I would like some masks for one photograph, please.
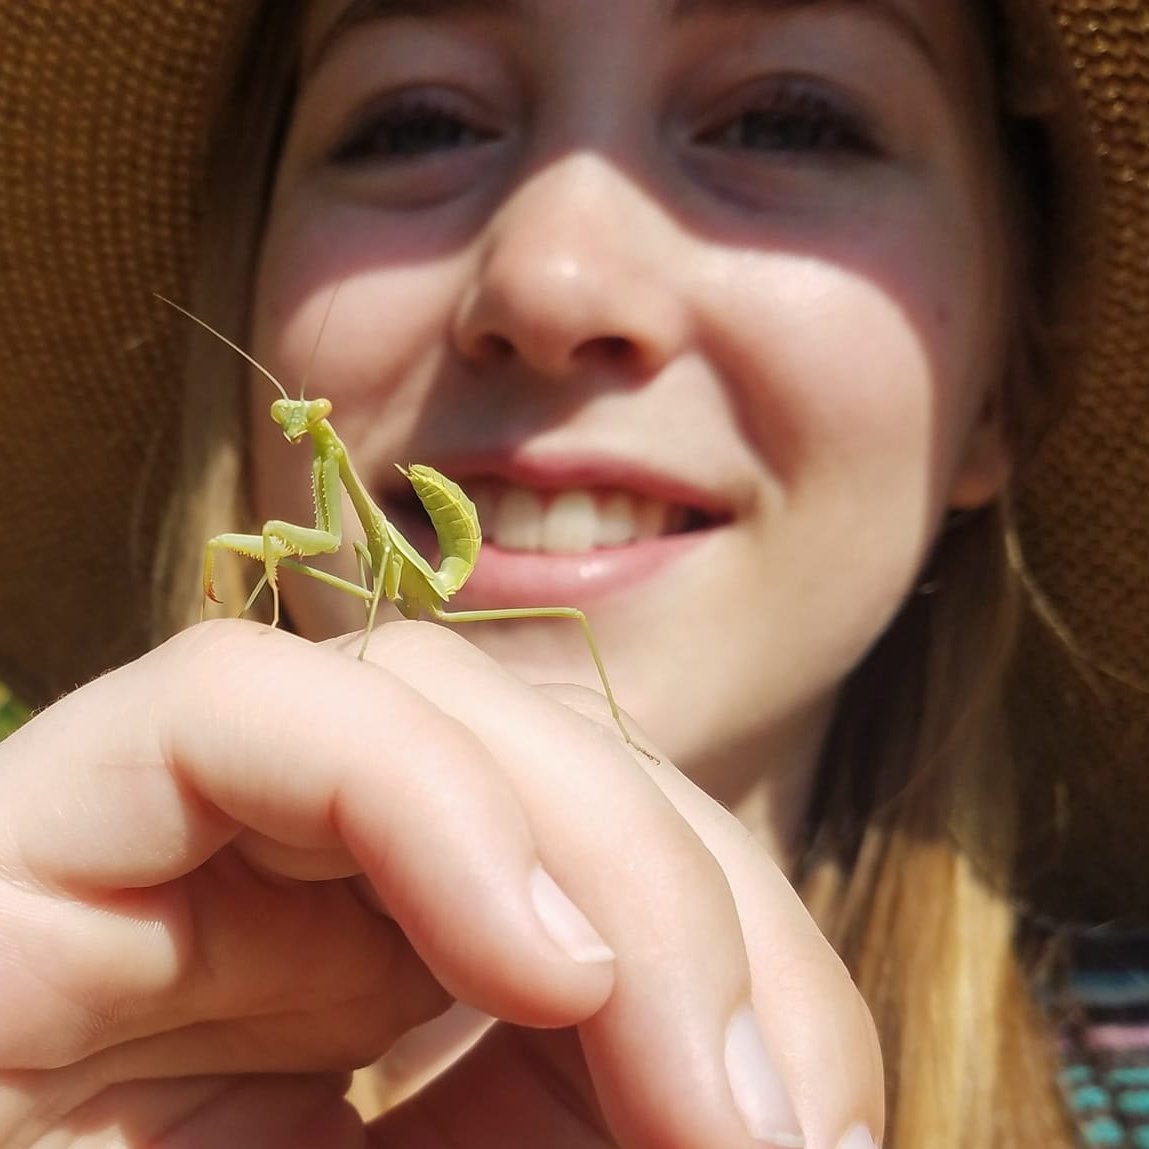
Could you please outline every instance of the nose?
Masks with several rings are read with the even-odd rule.
[[[474,362],[506,365],[517,361],[534,372],[555,379],[569,379],[594,371],[609,371],[616,377],[639,379],[651,376],[675,354],[685,335],[685,311],[675,283],[674,228],[660,205],[602,158],[583,154],[564,158],[521,183],[489,220],[477,243],[475,272],[460,303],[454,336],[461,353]]]

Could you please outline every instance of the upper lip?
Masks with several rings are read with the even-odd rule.
[[[542,492],[559,492],[572,489],[622,490],[649,499],[689,508],[715,519],[729,517],[732,511],[731,496],[711,486],[704,486],[631,459],[599,456],[502,454],[417,457],[413,454],[407,462],[427,463],[466,489],[468,482],[493,480]],[[386,480],[385,495],[405,496],[401,482]]]

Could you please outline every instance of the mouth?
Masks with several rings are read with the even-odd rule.
[[[485,542],[506,552],[534,554],[581,554],[695,532],[716,524],[716,518],[699,507],[689,506],[617,488],[578,487],[559,490],[541,490],[499,480],[484,479],[472,483],[467,492],[476,504]]]
[[[728,517],[706,508],[615,487],[578,486],[559,489],[545,489],[484,476],[463,483],[464,489],[477,508],[484,544],[510,553],[569,555],[626,547],[635,544],[702,531],[722,524]],[[407,527],[426,524],[426,514],[412,491],[393,492],[384,505]]]
[[[498,608],[549,605],[558,602],[585,603],[616,594],[669,570],[733,519],[729,508],[716,505],[707,495],[663,479],[631,475],[622,482],[587,482],[576,475],[502,475],[474,472],[460,476],[461,486],[476,505],[483,539],[478,565],[455,601],[465,608]],[[438,561],[438,550],[428,517],[411,490],[390,489],[383,503],[386,512],[432,564]]]

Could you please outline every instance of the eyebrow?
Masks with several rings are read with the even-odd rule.
[[[405,18],[430,18],[454,15],[501,15],[511,18],[521,18],[536,7],[533,0],[350,0],[318,40],[309,54],[306,70],[313,70],[335,41],[353,28],[364,23]]]
[[[494,15],[513,20],[532,20],[538,17],[538,0],[350,0],[316,44],[311,54],[311,68],[329,50],[332,43],[350,29],[362,23],[403,18],[427,18],[469,15]],[[764,11],[778,11],[829,4],[866,9],[891,24],[916,47],[936,70],[941,69],[935,48],[922,28],[896,0],[661,0],[660,8],[671,21],[681,21],[705,13],[746,13]]]

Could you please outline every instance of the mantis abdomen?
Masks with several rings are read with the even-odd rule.
[[[450,597],[464,585],[475,567],[481,546],[481,533],[477,511],[473,502],[457,484],[431,467],[419,463],[399,470],[406,476],[433,524],[440,550],[441,559],[437,574],[444,597]]]

